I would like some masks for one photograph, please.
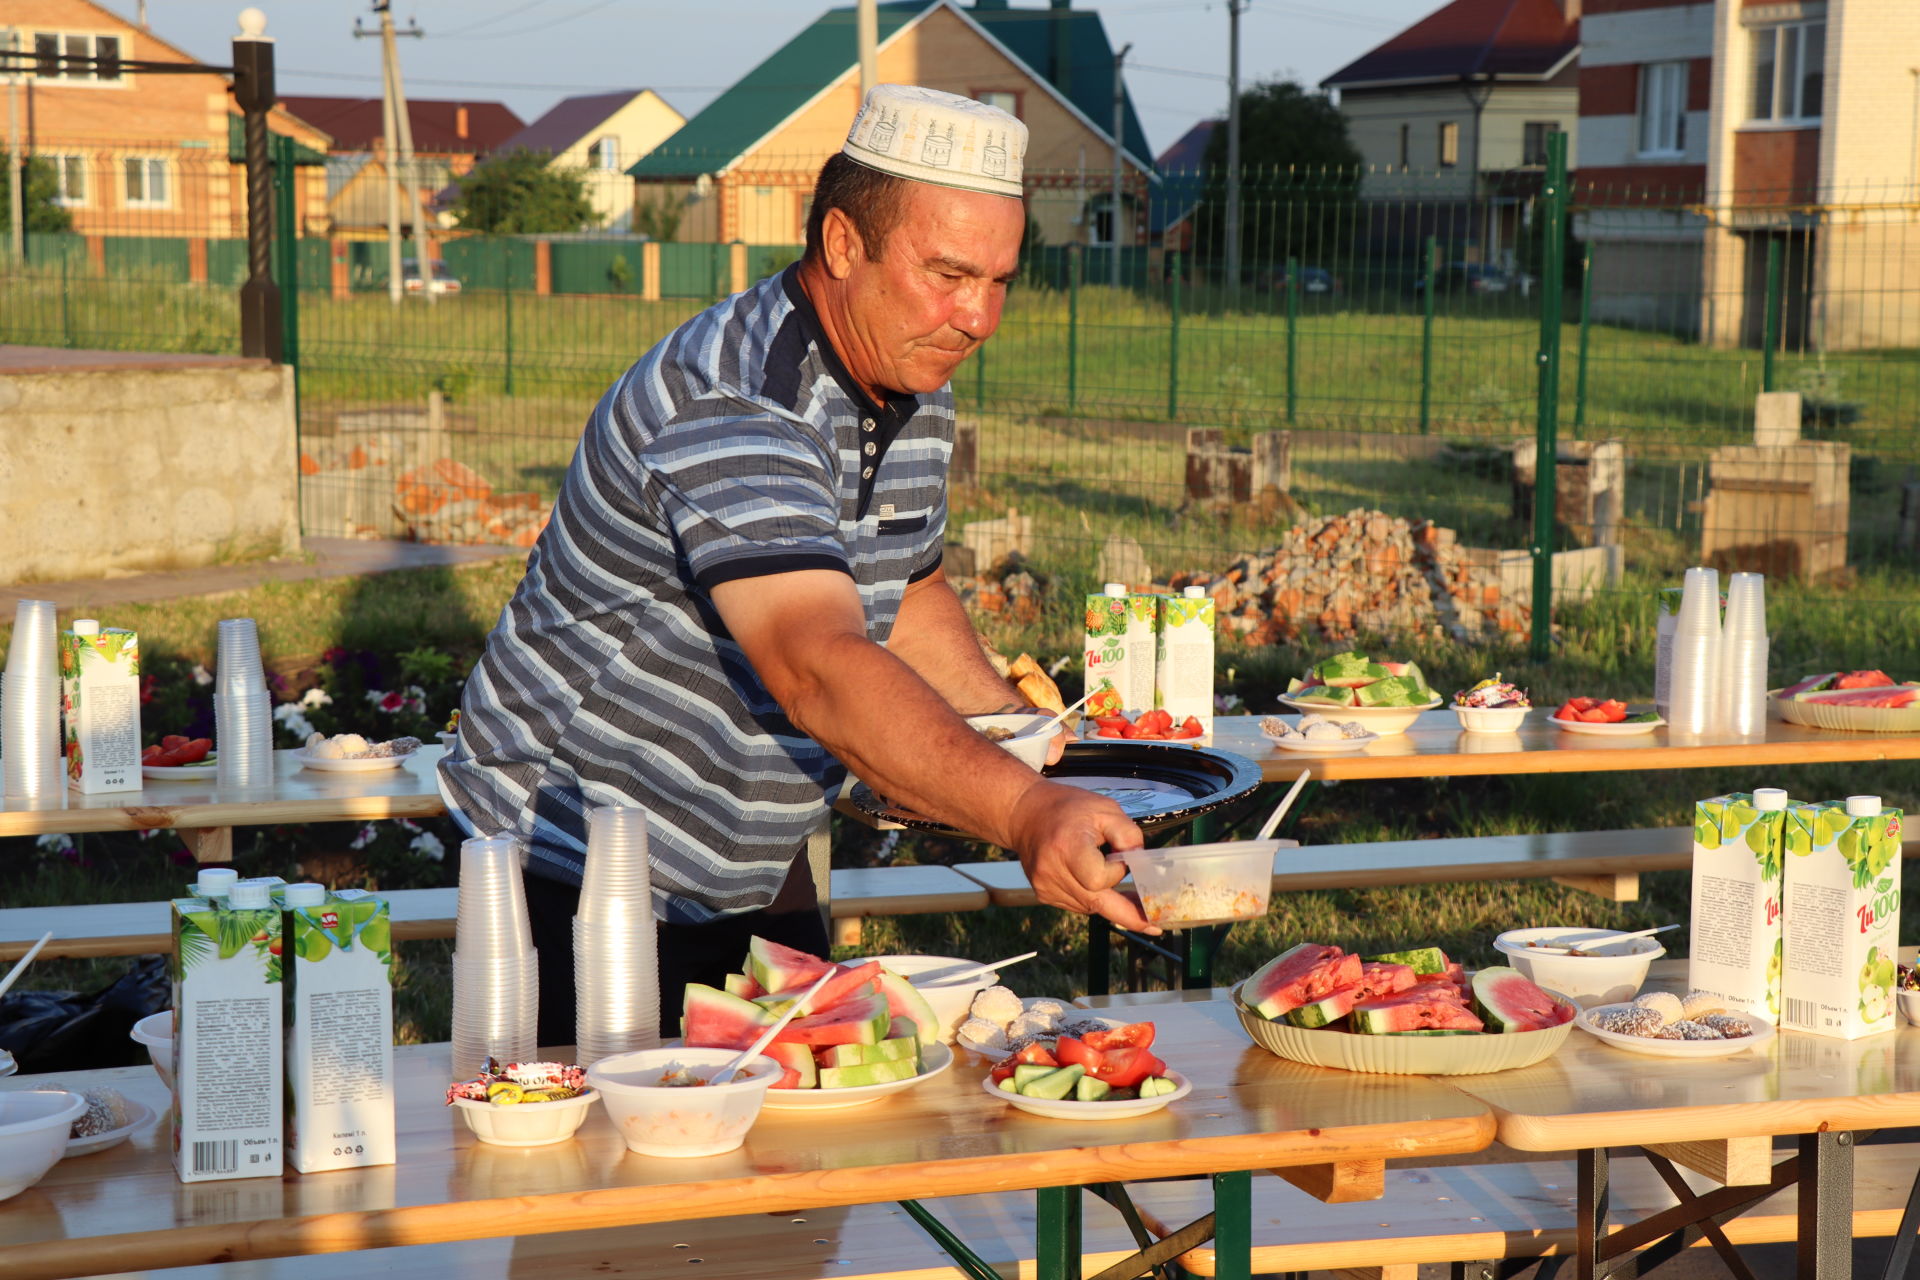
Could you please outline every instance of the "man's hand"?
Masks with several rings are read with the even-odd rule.
[[[1109,797],[1045,781],[1027,791],[1013,813],[1014,846],[1036,894],[1043,903],[1084,914],[1103,916],[1121,928],[1149,934],[1162,932],[1148,923],[1137,904],[1114,888],[1127,874],[1123,863],[1108,860],[1104,850],[1123,851],[1142,847],[1142,832]]]

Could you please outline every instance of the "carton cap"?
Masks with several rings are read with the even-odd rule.
[[[228,897],[228,905],[234,909],[261,909],[272,906],[270,892],[272,887],[266,880],[244,879],[234,882]]]
[[[73,623],[71,629],[74,634],[82,636],[97,636],[100,631],[100,623],[94,619],[76,619]]]
[[[1846,814],[1855,817],[1870,817],[1879,815],[1883,809],[1881,797],[1873,795],[1857,795],[1847,797],[1845,802]]]
[[[1208,593],[1204,586],[1196,585],[1191,585],[1183,588],[1183,597],[1191,599],[1205,598]]]
[[[1777,788],[1760,788],[1752,792],[1754,807],[1761,811],[1783,811],[1788,807],[1789,799],[1787,791]]]
[[[317,907],[324,905],[327,895],[325,886],[315,883],[296,883],[287,885],[281,891],[282,904],[288,909]]]
[[[1125,583],[1105,583],[1104,590],[1105,594],[1111,597],[1126,597],[1129,593],[1129,588]]]
[[[209,898],[226,895],[239,877],[237,871],[230,868],[213,867],[200,869],[193,887],[197,894]]]

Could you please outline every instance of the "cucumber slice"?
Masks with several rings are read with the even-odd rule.
[[[1020,1064],[1015,1066],[1013,1078],[1019,1087],[1019,1091],[1024,1093],[1027,1085],[1045,1077],[1059,1068],[1037,1064]]]
[[[1140,1098],[1144,1099],[1174,1093],[1178,1087],[1173,1081],[1160,1077],[1147,1077],[1140,1082],[1138,1093]]]
[[[1112,1090],[1106,1082],[1089,1077],[1083,1076],[1075,1082],[1074,1091],[1075,1100],[1083,1102],[1095,1102],[1107,1100]]]
[[[1050,1070],[1045,1076],[1021,1087],[1020,1092],[1025,1096],[1043,1100],[1064,1100],[1084,1074],[1084,1067],[1078,1063]]]

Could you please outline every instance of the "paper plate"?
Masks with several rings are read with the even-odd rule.
[[[1373,743],[1379,741],[1381,735],[1369,732],[1365,737],[1357,738],[1327,739],[1281,738],[1265,735],[1268,741],[1281,750],[1312,754],[1348,753],[1363,750]]]
[[[371,772],[398,768],[404,765],[412,754],[366,758],[323,758],[310,756],[302,747],[292,753],[302,767],[318,771],[350,773]]]
[[[210,751],[202,761],[180,766],[161,766],[141,765],[143,778],[154,780],[185,780],[210,778],[216,775],[217,750]]]
[[[1558,729],[1568,732],[1598,736],[1630,736],[1649,733],[1667,723],[1663,719],[1636,722],[1630,721],[1607,723],[1563,720],[1555,716],[1548,716],[1548,722]]]
[[[1032,1098],[1002,1090],[990,1077],[980,1081],[984,1091],[1021,1111],[1045,1118],[1084,1121],[1103,1121],[1136,1118],[1159,1110],[1191,1093],[1191,1081],[1180,1073],[1168,1069],[1163,1078],[1173,1081],[1178,1086],[1174,1091],[1149,1098],[1118,1101],[1086,1102]]]
[[[763,1109],[778,1111],[807,1111],[836,1110],[861,1105],[912,1087],[947,1070],[955,1060],[954,1052],[942,1042],[921,1047],[922,1069],[919,1074],[908,1079],[880,1084],[837,1089],[768,1089]]]
[[[126,1124],[111,1130],[81,1138],[69,1138],[64,1158],[88,1155],[119,1145],[153,1120],[156,1113],[143,1104],[129,1099],[126,1104],[126,1112],[129,1118]]]
[[[1249,1036],[1260,1046],[1284,1058],[1309,1065],[1369,1073],[1408,1075],[1458,1075],[1481,1074],[1530,1066],[1550,1056],[1563,1045],[1571,1032],[1573,1019],[1542,1031],[1503,1034],[1493,1033],[1448,1036],[1355,1034],[1331,1029],[1304,1029],[1285,1022],[1272,1022],[1241,1003],[1238,986],[1233,991],[1234,1008]],[[1570,1007],[1573,1003],[1557,992],[1547,992]]]
[[[1615,1048],[1651,1056],[1686,1058],[1716,1058],[1727,1057],[1766,1045],[1776,1037],[1775,1027],[1763,1019],[1744,1014],[1729,1012],[1726,1016],[1741,1018],[1753,1032],[1750,1036],[1731,1039],[1700,1041],[1667,1040],[1628,1035],[1603,1029],[1593,1023],[1595,1015],[1628,1007],[1625,1003],[1591,1007],[1574,1020],[1582,1031]]]
[[[1770,711],[1784,721],[1810,727],[1839,730],[1875,732],[1920,732],[1920,703],[1905,707],[1887,708],[1845,706],[1779,699],[1776,689],[1769,696]]]

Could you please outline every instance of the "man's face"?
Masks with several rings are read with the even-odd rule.
[[[854,375],[866,384],[915,395],[935,391],[950,380],[956,368],[997,329],[1008,283],[1016,272],[1025,219],[1023,204],[1016,199],[909,182],[903,215],[876,260],[863,253],[855,254],[846,282],[851,351],[842,353]]]

